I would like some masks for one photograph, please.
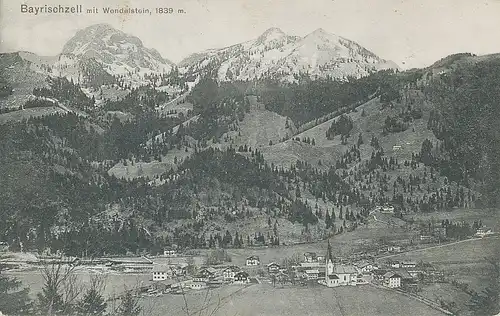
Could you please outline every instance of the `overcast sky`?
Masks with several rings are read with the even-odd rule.
[[[500,52],[500,38],[497,34],[500,29],[500,0],[181,0],[35,0],[31,1],[13,0],[0,0],[0,52],[24,50],[43,55],[56,55],[60,52],[64,44],[77,30],[96,23],[108,23],[141,39],[146,47],[156,48],[165,58],[178,62],[189,54],[211,48],[223,47],[251,39],[258,36],[270,27],[280,27],[286,34],[303,36],[319,28],[355,41],[383,58],[393,60],[403,68],[426,66],[451,53],[466,52],[481,54]],[[84,9],[94,6],[98,8],[124,6],[143,8],[168,7],[185,10],[186,14],[162,15],[137,15],[125,17],[103,14],[62,15],[48,14],[35,16],[20,13],[20,3],[36,6],[62,4],[66,5],[83,4]]]

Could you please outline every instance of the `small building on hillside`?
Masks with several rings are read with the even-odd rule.
[[[0,242],[0,251],[6,251],[8,250],[9,246],[7,242]]]
[[[383,275],[383,282],[384,286],[391,288],[397,288],[401,287],[401,276],[397,273],[393,271],[390,271]]]
[[[256,266],[260,265],[260,258],[257,256],[253,255],[247,258],[246,259],[246,266]]]
[[[393,214],[395,210],[394,206],[390,205],[385,205],[381,207],[380,212],[384,214]]]

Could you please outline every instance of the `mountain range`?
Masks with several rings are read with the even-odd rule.
[[[395,63],[382,59],[353,41],[327,32],[321,28],[303,37],[293,36],[288,35],[278,28],[270,28],[256,39],[231,46],[226,48],[210,50],[192,55],[180,62],[179,66],[189,73],[202,73],[208,71],[216,72],[216,78],[221,81],[242,80],[255,80],[267,78],[279,79],[290,82],[295,81],[298,75],[306,75],[312,78],[324,78],[328,76],[337,79],[345,79],[349,77],[358,78],[383,69],[399,69]]]
[[[37,56],[31,53],[24,54],[25,58],[34,63],[49,66],[52,74],[56,76],[65,76],[76,81],[89,79],[89,69],[104,76],[122,76],[131,82],[143,85],[146,81],[141,79],[141,75],[169,73],[175,66],[188,75],[202,75],[209,72],[214,72],[218,81],[245,80],[253,80],[267,78],[272,78],[290,82],[297,80],[297,76],[305,75],[311,78],[324,78],[328,76],[337,79],[358,78],[383,69],[399,69],[395,63],[384,60],[355,42],[319,29],[303,37],[288,35],[278,28],[270,28],[256,39],[219,49],[213,49],[190,55],[177,65],[162,56],[154,49],[145,48],[140,38],[129,35],[106,24],[97,24],[78,31],[64,46],[60,55],[50,58]]]

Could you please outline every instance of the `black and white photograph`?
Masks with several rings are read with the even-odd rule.
[[[438,316],[500,316],[500,36],[500,0],[0,0],[0,316]]]

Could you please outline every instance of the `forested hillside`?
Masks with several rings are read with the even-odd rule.
[[[435,106],[428,121],[428,126],[443,143],[443,154],[436,157],[430,157],[428,164],[437,164],[443,173],[450,179],[466,185],[471,185],[471,180],[478,180],[478,186],[488,199],[487,203],[492,206],[498,205],[500,189],[500,131],[498,127],[500,123],[500,58],[492,58],[477,62],[471,62],[463,64],[451,71],[434,78],[426,89],[426,93]]]
[[[370,209],[387,202],[395,206],[398,214],[449,210],[455,207],[485,207],[498,205],[500,162],[499,100],[500,96],[500,58],[481,58],[465,54],[447,58],[428,68],[403,72],[383,71],[358,79],[339,80],[303,78],[292,84],[269,80],[219,82],[208,76],[201,78],[189,92],[185,86],[187,80],[174,68],[171,74],[148,78],[150,82],[178,83],[187,96],[180,101],[175,101],[179,94],[153,84],[131,87],[117,76],[116,83],[98,88],[75,82],[70,78],[49,76],[43,86],[33,87],[21,107],[7,110],[24,113],[27,108],[58,108],[62,111],[13,120],[0,125],[0,225],[1,237],[13,250],[59,251],[73,255],[97,255],[160,251],[165,245],[176,244],[182,247],[237,247],[313,240],[362,228]],[[240,122],[257,127],[251,107],[266,105],[259,113],[276,112],[285,126],[275,127],[288,132],[291,125],[298,126],[296,135],[287,135],[277,143],[261,141],[252,146],[233,140],[242,132]],[[111,171],[118,165],[131,169],[167,161],[152,173],[137,172],[131,177],[118,177]],[[189,104],[190,110],[180,113],[158,111],[161,107],[174,101]],[[12,80],[0,77],[0,98],[11,98]]]

